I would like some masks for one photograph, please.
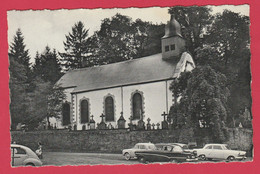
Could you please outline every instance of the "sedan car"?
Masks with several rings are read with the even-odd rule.
[[[29,148],[28,147],[16,144],[11,144],[11,165],[14,166],[42,166],[42,162],[41,161],[35,153]]]
[[[147,151],[141,151],[135,152],[136,155],[138,159],[141,163],[154,162],[176,162],[197,161],[196,151],[191,152],[189,151],[185,151],[180,145],[171,143],[161,143],[159,144],[155,144],[157,148],[153,150]]]
[[[220,160],[226,160],[230,161],[237,160],[241,160],[246,159],[246,153],[245,151],[231,150],[228,146],[227,144],[207,144],[201,149],[196,149],[198,157],[202,160],[207,160],[205,159],[213,160],[211,159]]]
[[[147,151],[155,149],[157,147],[154,144],[150,143],[138,143],[132,148],[128,149],[124,149],[122,152],[122,153],[126,160],[130,160],[131,159],[136,158],[135,152],[147,150],[149,150]]]

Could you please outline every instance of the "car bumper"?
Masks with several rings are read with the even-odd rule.
[[[238,160],[244,160],[248,157],[243,156],[239,156],[234,159]]]
[[[198,161],[198,158],[189,158],[185,160],[188,162],[194,162]]]

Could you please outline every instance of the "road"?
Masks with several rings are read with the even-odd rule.
[[[128,160],[130,161],[125,160],[123,156],[120,154],[115,154],[95,153],[79,153],[59,152],[44,152],[42,161],[44,166],[55,166],[76,165],[117,165],[124,164],[128,165],[135,164],[141,164],[136,160]],[[245,161],[251,161],[252,159],[253,158],[249,158]],[[213,161],[203,161],[203,163],[208,162],[215,162]],[[201,163],[201,162],[202,161],[198,162]]]

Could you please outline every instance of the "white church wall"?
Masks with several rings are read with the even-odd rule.
[[[114,99],[115,112],[114,119],[115,117],[114,121],[110,122],[106,122],[107,124],[111,123],[113,127],[116,127],[117,121],[119,119],[121,110],[121,88],[109,88],[111,89],[100,90],[87,92],[75,94],[77,95],[76,99],[77,101],[76,106],[77,110],[74,111],[74,114],[77,115],[76,121],[77,125],[77,130],[82,130],[82,126],[85,125],[80,123],[80,100],[82,100],[84,98],[88,99],[89,103],[89,116],[93,115],[94,116],[93,118],[97,124],[101,122],[101,117],[99,116],[103,113],[104,115],[104,102],[105,96],[110,95],[112,95]],[[84,124],[86,125],[86,129],[90,129],[89,128],[88,124]]]
[[[151,123],[156,123],[154,124],[160,123],[160,125],[163,118],[161,115],[164,111],[165,112],[167,113],[166,98],[166,81],[163,81],[159,82],[149,83],[137,85],[127,86],[123,88],[124,94],[123,98],[124,116],[128,124],[129,122],[129,118],[132,113],[131,112],[131,104],[132,106],[131,99],[132,93],[136,92],[140,92],[143,96],[144,108],[144,120],[147,124],[147,118],[151,118]],[[138,119],[132,122],[137,123]],[[168,99],[169,103],[171,99],[169,97]]]

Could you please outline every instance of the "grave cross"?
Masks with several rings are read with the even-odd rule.
[[[154,129],[155,125],[155,124],[153,122],[152,126],[154,130],[155,128]]]
[[[164,117],[164,121],[166,121],[166,117],[168,114],[167,115],[164,111],[163,114],[160,115]]]
[[[93,115],[89,117],[91,117],[91,120],[93,120],[94,115],[93,117]]]
[[[100,117],[102,118],[101,122],[104,122],[104,117],[106,116],[102,113]]]
[[[157,128],[158,129],[159,129],[160,123],[158,123],[156,124]]]
[[[149,117],[147,120],[148,123],[146,124],[150,124],[151,119]]]

